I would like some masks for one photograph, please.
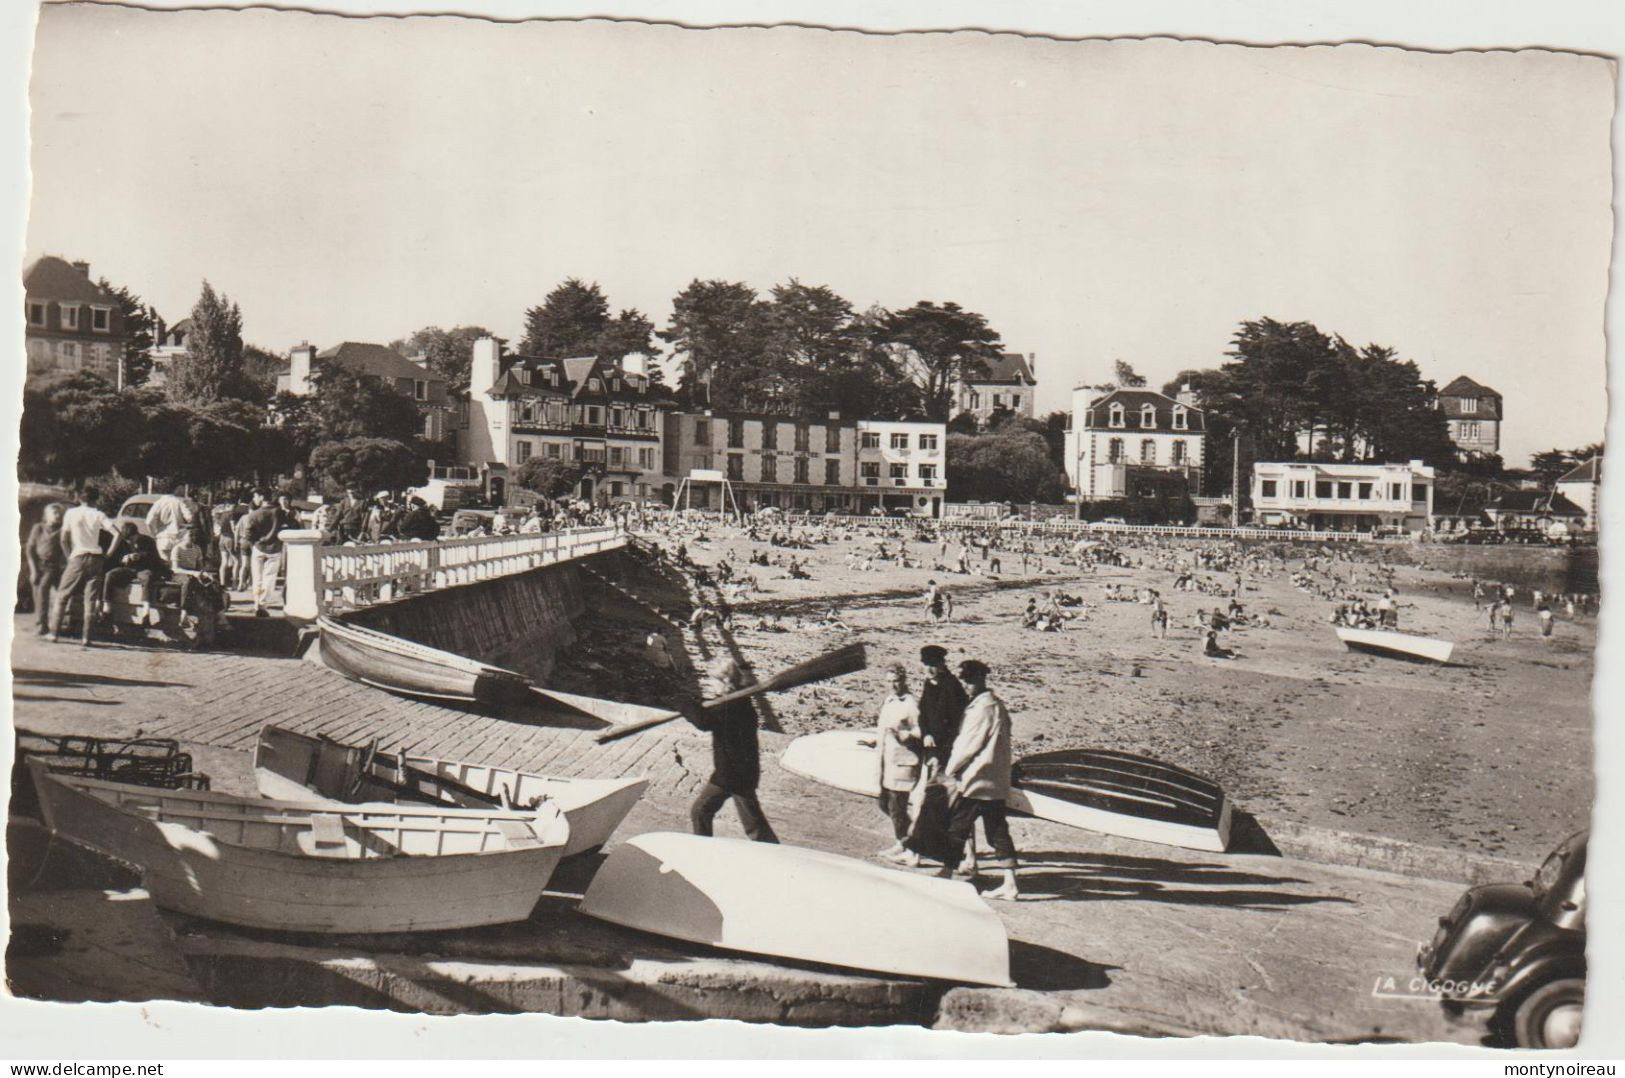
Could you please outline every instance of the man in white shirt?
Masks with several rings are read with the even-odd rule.
[[[1001,885],[983,897],[1015,901],[1019,896],[1016,878],[1016,852],[1008,826],[1005,800],[1010,790],[1012,765],[1011,720],[1005,705],[987,686],[989,667],[974,658],[961,664],[960,677],[971,699],[942,777],[952,803],[948,825],[948,856],[939,875],[953,876],[979,817],[995,855],[994,864],[1004,875]]]
[[[170,552],[177,543],[182,532],[191,529],[197,509],[194,503],[175,494],[165,494],[156,501],[147,514],[146,523],[161,558],[167,563],[170,559]]]
[[[69,605],[79,594],[83,593],[82,647],[91,647],[91,635],[100,615],[104,575],[109,557],[117,555],[120,542],[120,533],[109,518],[93,505],[99,493],[95,487],[86,484],[78,493],[78,504],[64,513],[61,534],[62,547],[67,556],[67,564],[58,587],[51,622],[50,641],[57,642],[60,638]],[[100,543],[102,534],[112,535],[112,546],[104,553]]]

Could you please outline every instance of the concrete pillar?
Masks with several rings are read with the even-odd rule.
[[[288,529],[277,534],[285,546],[285,588],[283,613],[285,617],[300,620],[313,620],[323,613],[324,584],[321,561],[321,531],[306,529]]]

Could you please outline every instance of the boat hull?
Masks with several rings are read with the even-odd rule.
[[[1024,757],[1013,768],[1013,786],[1006,803],[1014,811],[1061,824],[1120,837],[1213,852],[1228,849],[1233,809],[1220,787],[1201,776],[1154,759],[1103,750],[1067,750]],[[849,792],[878,797],[879,783],[874,731],[838,729],[794,739],[780,758],[781,765],[791,772]]]
[[[263,796],[278,798],[319,796],[336,802],[353,803],[385,801],[441,804],[472,809],[499,802],[504,795],[512,806],[548,804],[564,813],[571,831],[563,856],[573,856],[598,848],[606,842],[648,788],[646,777],[599,779],[551,777],[474,763],[443,760],[421,755],[374,752],[270,725],[261,730],[255,756],[256,781]],[[413,792],[403,797],[402,785]]]
[[[528,696],[532,684],[522,675],[486,665],[449,653],[327,618],[319,619],[318,655],[322,664],[348,677],[394,693],[422,698],[497,706],[516,702]]]
[[[354,817],[345,819],[347,851],[320,853],[310,832],[278,820],[313,816],[311,806],[262,801],[235,820],[206,814],[224,811],[221,800],[245,802],[225,795],[169,791],[49,775],[40,770],[34,774],[47,824],[56,833],[139,868],[155,906],[183,914],[244,927],[305,933],[350,934],[456,929],[522,921],[530,915],[562,855],[565,823],[559,818],[550,829],[525,822],[537,844],[507,847],[501,835],[477,838],[483,850],[443,855],[348,856],[380,841],[377,830],[353,828]],[[229,837],[266,836],[270,828],[283,829],[273,849],[228,841]],[[417,816],[407,821],[409,827],[430,822]]]
[[[1453,642],[1388,630],[1373,630],[1338,627],[1335,632],[1348,649],[1416,662],[1448,663],[1453,652]]]
[[[642,834],[616,847],[600,867],[580,906],[583,913],[609,922],[686,941],[729,950],[889,974],[972,984],[1010,986],[1008,938],[1002,923],[968,883],[916,875],[813,849],[672,833]]]

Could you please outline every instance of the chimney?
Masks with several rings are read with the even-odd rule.
[[[312,392],[311,375],[316,350],[306,342],[302,341],[300,345],[290,350],[290,366],[287,392],[297,396],[310,396]]]
[[[483,337],[473,342],[469,389],[471,394],[486,392],[497,383],[501,373],[500,356],[500,346],[494,337]]]
[[[1176,397],[1177,401],[1190,407],[1197,407],[1197,396],[1189,382],[1186,382],[1181,385]]]
[[[1029,371],[1036,380],[1036,353],[1027,353]]]
[[[648,369],[649,357],[640,352],[632,352],[624,356],[620,362],[620,366],[623,372],[632,375],[647,375]]]
[[[75,261],[71,263],[73,267],[88,279],[89,277],[90,266],[88,262],[84,261]]]

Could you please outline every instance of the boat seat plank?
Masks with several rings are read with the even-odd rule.
[[[317,850],[337,848],[342,851],[346,845],[343,820],[339,815],[328,813],[314,813],[309,817],[311,830]]]
[[[519,820],[497,820],[496,826],[510,849],[517,849],[534,847],[541,844],[529,825]]]

